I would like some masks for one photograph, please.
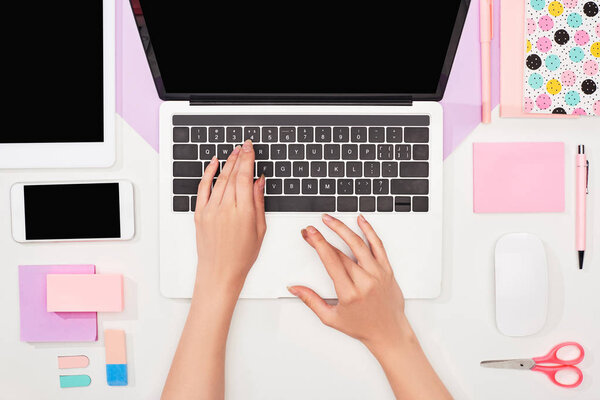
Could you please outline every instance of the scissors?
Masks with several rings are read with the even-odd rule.
[[[526,369],[541,372],[547,375],[554,384],[566,388],[574,388],[580,385],[583,380],[583,375],[581,370],[575,366],[583,360],[584,356],[584,350],[582,346],[575,342],[565,342],[557,345],[551,349],[549,353],[544,356],[527,359],[491,360],[481,362],[480,366],[490,368],[517,369]],[[567,347],[576,347],[580,354],[575,358],[566,360],[558,357],[557,353],[561,349]],[[573,383],[561,383],[556,378],[557,373],[561,371],[570,371],[575,373],[579,378]],[[549,365],[541,365],[543,364],[551,364]]]

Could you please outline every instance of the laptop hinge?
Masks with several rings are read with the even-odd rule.
[[[245,96],[238,96],[226,98],[222,97],[216,98],[213,96],[202,96],[194,95],[190,97],[189,102],[191,106],[220,105],[353,105],[398,106],[412,106],[413,102],[412,97],[401,97],[397,96],[389,97],[363,97],[361,96],[328,98],[320,96],[310,97],[296,97],[292,98],[263,96],[259,97]]]

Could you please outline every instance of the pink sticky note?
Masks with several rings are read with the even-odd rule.
[[[21,341],[34,342],[64,342],[97,341],[97,314],[93,312],[72,313],[68,312],[47,312],[46,301],[46,277],[48,273],[57,274],[91,274],[95,273],[95,265],[67,265],[27,266],[21,265],[19,269],[20,317],[20,335]]]
[[[564,143],[552,142],[541,142],[537,143],[473,143],[473,207],[475,213],[564,212],[565,204],[565,176]]]
[[[121,312],[123,309],[123,277],[119,274],[49,274],[47,277],[47,311],[63,311],[80,312],[87,311],[110,312]]]

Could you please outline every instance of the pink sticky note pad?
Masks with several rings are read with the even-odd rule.
[[[95,265],[37,265],[33,266],[27,265],[20,265],[19,271],[20,317],[20,341],[35,342],[64,342],[97,341],[97,314],[93,312],[84,312],[78,313],[62,312],[56,313],[47,311],[46,300],[46,275],[51,274],[95,274]]]
[[[554,142],[541,142],[537,143],[473,143],[473,207],[475,213],[509,213],[562,212],[565,207],[565,176],[564,143]]]
[[[82,312],[87,311],[110,312],[121,312],[123,309],[123,277],[119,274],[49,274],[47,277],[47,311],[61,311]]]

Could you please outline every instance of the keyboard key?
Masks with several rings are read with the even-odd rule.
[[[293,176],[296,177],[308,177],[309,175],[309,162],[307,161],[295,161],[293,164]]]
[[[341,196],[337,197],[337,211],[340,212],[356,212],[358,209],[358,198],[353,196]]]
[[[267,144],[254,144],[253,146],[255,154],[255,159],[258,160],[268,160],[269,158],[269,145]]]
[[[394,201],[393,197],[389,196],[382,196],[377,198],[377,211],[380,212],[389,212],[393,211],[394,207]]]
[[[203,160],[211,160],[214,155],[215,157],[216,153],[216,146],[212,144],[204,144],[200,145],[200,159]]]
[[[295,142],[296,140],[296,129],[293,127],[281,127],[280,130],[280,142],[288,143],[289,142]]]
[[[353,194],[353,188],[354,184],[352,179],[340,179],[338,180],[337,181],[337,193],[341,195],[349,195]]]
[[[393,150],[393,145],[388,144],[384,144],[382,145],[378,145],[378,159],[381,160],[392,160],[394,159]]]
[[[324,145],[324,159],[329,160],[339,160],[340,158],[340,145],[336,144],[328,144]]]
[[[398,160],[410,160],[411,158],[411,146],[409,145],[396,145],[395,148],[395,159]]]
[[[360,162],[348,162],[346,165],[346,176],[349,177],[361,177],[362,175],[362,163]]]
[[[287,158],[287,146],[284,144],[272,144],[271,147],[271,159],[276,160],[283,160]]]
[[[287,194],[300,194],[300,180],[298,179],[285,179],[284,182],[284,193]]]
[[[359,148],[360,158],[362,160],[375,160],[376,156],[376,147],[375,145],[367,144],[361,144]]]
[[[322,145],[318,144],[310,144],[306,145],[306,158],[309,160],[318,160],[322,159]]]
[[[283,188],[283,180],[281,179],[275,179],[271,178],[266,180],[266,193],[269,194],[282,194]]]
[[[391,194],[428,194],[428,180],[424,179],[391,179]]]
[[[381,165],[382,177],[398,177],[398,162],[382,162]]]
[[[303,179],[302,182],[302,194],[318,194],[318,180],[316,179]]]
[[[191,130],[191,141],[194,142],[199,143],[203,143],[207,142],[207,128],[205,127],[192,127]]]
[[[294,212],[335,212],[335,196],[265,196],[265,211]]]
[[[336,183],[334,179],[323,179],[319,181],[320,189],[320,194],[335,194],[336,188]]]
[[[173,141],[177,143],[188,142],[189,142],[189,128],[187,127],[174,127],[173,130]]]
[[[260,140],[260,131],[258,127],[245,127],[244,130],[244,141],[249,139],[254,143],[259,142]]]
[[[428,143],[429,139],[429,129],[426,127],[407,127],[404,131],[404,141],[408,143]]]
[[[331,127],[317,127],[316,130],[315,141],[318,142],[331,142],[331,140],[332,132]]]
[[[273,162],[269,161],[262,161],[257,163],[257,174],[259,177],[262,173],[266,177],[273,177],[274,171]]]
[[[376,209],[376,198],[371,196],[361,196],[359,199],[359,211],[364,212],[374,212]]]
[[[328,176],[331,177],[344,177],[345,166],[344,162],[329,162],[328,167]]]
[[[411,210],[411,198],[408,196],[396,196],[394,201],[395,205],[395,211],[400,212],[410,212]]]
[[[313,142],[314,140],[314,128],[312,127],[298,127],[298,142]]]
[[[288,148],[288,158],[292,160],[304,160],[305,158],[304,145],[302,144],[290,144]]]
[[[262,141],[267,143],[272,142],[278,142],[278,128],[276,127],[263,127],[262,130]]]
[[[185,212],[189,211],[189,198],[186,196],[174,196],[173,199],[173,211],[176,212]]]
[[[311,165],[311,176],[314,177],[326,177],[327,175],[327,166],[326,162],[322,162],[318,161],[318,162],[315,161],[310,163]]]
[[[208,135],[209,141],[210,142],[220,143],[225,141],[225,128],[223,127],[209,127],[208,131]]]
[[[365,177],[379,177],[380,175],[380,163],[378,162],[365,162],[364,165],[364,171],[363,173]]]
[[[402,128],[400,127],[388,127],[386,130],[386,141],[389,143],[401,143],[402,141]]]
[[[342,143],[346,143],[350,141],[350,131],[348,127],[334,127],[333,130],[333,141],[335,142]]]
[[[389,192],[389,180],[385,179],[373,179],[372,188],[373,194],[378,195],[387,195]]]
[[[287,161],[279,161],[275,163],[275,176],[280,177],[291,177],[291,162]]]
[[[374,143],[383,143],[385,140],[385,129],[382,127],[370,127],[369,130],[369,142]]]
[[[233,145],[231,144],[221,144],[217,145],[217,154],[216,152],[217,158],[218,158],[222,160],[226,160],[229,156],[233,150]]]
[[[426,162],[400,162],[400,176],[405,177],[428,177],[429,173],[429,164]]]
[[[346,144],[342,145],[342,159],[347,160],[357,160],[358,158],[358,145],[354,144]]]
[[[429,156],[429,147],[430,146],[426,145],[415,144],[414,146],[413,144],[413,159],[416,160],[428,160]]]
[[[173,179],[173,193],[176,194],[189,194],[187,195],[197,194],[198,189],[198,185],[201,179]]]
[[[365,127],[352,127],[351,130],[351,141],[354,142],[367,142],[367,128]]]
[[[179,162],[175,161],[173,164],[173,177],[202,177],[204,168],[202,162]]]
[[[174,144],[173,147],[173,158],[176,160],[194,160],[198,159],[198,145],[188,144]]]
[[[355,194],[371,194],[371,180],[369,179],[358,179],[354,181],[355,187],[355,191],[354,189]]]
[[[242,136],[243,138],[243,136],[241,127],[227,127],[226,130],[226,141],[230,143],[237,144],[243,142]]]
[[[428,197],[416,196],[414,197],[413,198],[413,211],[416,212],[427,212],[428,210]]]
[[[197,196],[192,196],[191,198],[190,211],[194,212],[196,208],[197,200]]]

